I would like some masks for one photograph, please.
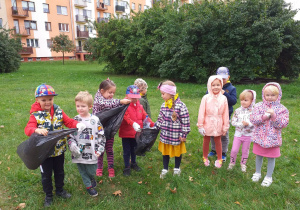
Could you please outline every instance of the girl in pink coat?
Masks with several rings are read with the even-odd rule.
[[[250,116],[250,122],[255,126],[254,131],[252,136],[253,148],[253,153],[256,154],[256,172],[253,174],[252,179],[253,182],[258,182],[261,177],[261,168],[263,160],[263,156],[268,158],[267,174],[264,179],[261,185],[267,187],[271,186],[272,180],[272,176],[275,165],[275,158],[280,157],[280,147],[282,144],[281,130],[288,125],[289,121],[289,112],[287,108],[283,105],[280,102],[282,96],[282,92],[281,88],[279,84],[274,82],[266,84],[263,88],[262,93],[263,102],[257,103],[254,107],[252,112]]]
[[[209,166],[210,162],[208,159],[208,155],[210,139],[211,136],[214,136],[215,143],[216,147],[217,159],[215,162],[215,167],[220,168],[223,162],[222,159],[222,151],[221,136],[226,134],[229,128],[229,115],[227,98],[223,95],[221,91],[223,86],[223,82],[222,77],[217,75],[212,75],[208,80],[207,86],[208,92],[202,99],[199,110],[198,121],[197,125],[199,130],[199,133],[204,136],[203,149],[203,161],[205,166]]]

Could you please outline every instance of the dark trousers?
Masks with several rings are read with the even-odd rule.
[[[131,164],[135,164],[136,163],[136,159],[135,148],[137,144],[135,138],[122,138],[123,154],[123,156],[125,167],[126,168],[130,167],[130,157],[131,159]]]
[[[40,167],[41,167],[41,172],[43,189],[46,194],[46,196],[52,196],[53,187],[52,184],[52,171],[54,172],[54,176],[56,192],[61,192],[63,191],[64,181],[64,154],[61,155],[56,157],[50,157],[45,160]]]
[[[169,163],[170,157],[169,155],[163,155],[163,163],[164,169],[168,170]],[[180,168],[181,161],[182,157],[182,155],[181,155],[178,157],[175,156],[175,168]]]

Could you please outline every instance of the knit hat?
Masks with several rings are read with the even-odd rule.
[[[40,85],[36,88],[35,93],[35,98],[45,96],[55,96],[59,94],[56,94],[53,88],[54,87],[49,86],[51,85],[41,84],[43,85]]]
[[[138,87],[134,85],[131,85],[127,87],[126,94],[129,98],[141,98],[140,91]]]
[[[230,74],[229,69],[226,67],[219,67],[217,70],[216,74],[221,76],[223,79],[227,79]]]
[[[146,82],[147,81],[142,80],[144,79],[139,78],[135,80],[134,85],[136,85],[140,90],[141,91],[142,91],[148,88],[148,86]]]

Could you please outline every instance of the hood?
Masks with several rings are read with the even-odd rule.
[[[219,79],[221,82],[222,87],[223,85],[223,80],[221,76],[217,75],[214,75],[210,76],[208,80],[207,85],[208,94],[213,96],[214,95],[212,91],[211,85],[212,83],[215,79]],[[221,94],[222,96],[221,90],[218,95],[219,95]]]
[[[249,89],[245,89],[245,91],[247,91],[252,92],[253,98],[253,99],[249,107],[248,108],[248,109],[252,109],[254,107],[256,100],[256,91]]]
[[[266,101],[264,97],[264,91],[267,86],[272,85],[277,87],[279,91],[279,94],[277,100],[274,102],[271,103],[280,103],[281,98],[282,96],[282,92],[280,84],[275,82],[269,82],[271,83],[268,83],[263,87],[262,92],[262,98],[264,103],[270,104],[270,102]]]
[[[38,102],[34,102],[36,103],[33,103],[31,107],[30,114],[37,111],[43,111],[39,103]]]

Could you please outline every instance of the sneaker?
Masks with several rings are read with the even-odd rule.
[[[123,171],[123,175],[126,176],[130,176],[131,174],[131,169],[129,168],[125,168]]]
[[[272,177],[268,177],[266,176],[261,184],[261,186],[265,187],[269,187],[272,183]]]
[[[180,176],[181,172],[180,168],[174,168],[173,176],[178,175],[176,176]]]
[[[163,179],[165,178],[167,173],[169,172],[167,171],[169,170],[163,169],[160,175],[160,178]]]
[[[92,187],[88,189],[87,188],[87,192],[88,192],[90,196],[94,197],[98,195],[97,191]]]
[[[44,207],[50,207],[51,206],[53,201],[53,197],[51,196],[46,196],[45,199],[44,203]]]
[[[212,150],[211,151],[208,155],[208,157],[216,156],[216,151]]]
[[[131,168],[136,171],[141,171],[141,168],[136,164],[138,163],[133,163],[135,164],[131,164]]]
[[[206,167],[209,166],[210,162],[209,160],[203,157],[203,160],[204,164]]]
[[[261,174],[256,172],[255,172],[252,177],[253,178],[251,178],[253,182],[258,182],[261,177]]]
[[[94,188],[98,185],[97,184],[94,178],[92,178],[91,181],[92,188]]]
[[[215,163],[215,167],[220,168],[221,168],[223,161],[221,160],[216,160]]]
[[[230,170],[232,170],[235,165],[234,163],[230,163],[227,169]]]
[[[62,198],[67,199],[71,197],[71,194],[67,192],[64,190],[60,191],[62,192],[56,192],[56,195]]]
[[[246,172],[246,170],[247,166],[245,164],[241,164],[241,170],[242,172]]]
[[[96,172],[96,176],[101,177],[103,176],[103,169],[97,169]]]
[[[109,176],[108,174],[109,178],[114,178],[115,177],[115,173],[114,168],[112,168],[108,169]]]
[[[226,162],[226,153],[222,153],[222,161],[225,162]]]

